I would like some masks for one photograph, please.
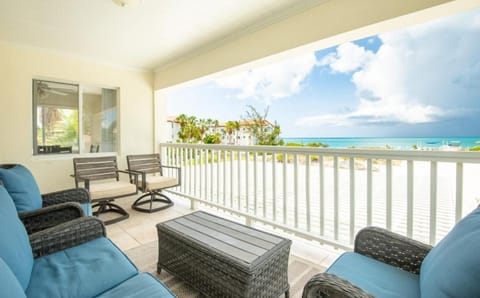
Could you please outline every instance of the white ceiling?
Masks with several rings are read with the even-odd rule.
[[[144,0],[141,6],[130,8],[123,8],[116,5],[110,0],[0,0],[0,42],[7,42],[27,46],[41,48],[74,55],[104,63],[144,69],[157,69],[167,65],[171,65],[206,49],[221,45],[224,41],[261,28],[276,22],[326,1],[327,0]]]

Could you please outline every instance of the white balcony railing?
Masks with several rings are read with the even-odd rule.
[[[382,150],[326,149],[303,147],[199,145],[185,144],[159,144],[164,165],[181,167],[181,185],[169,192],[191,199],[192,206],[199,202],[221,210],[245,217],[247,224],[256,221],[271,225],[305,238],[315,240],[348,249],[352,247],[355,234],[363,227],[371,225],[380,226],[424,242],[434,244],[443,237],[458,220],[475,207],[480,196],[480,153],[474,152],[410,151]]]

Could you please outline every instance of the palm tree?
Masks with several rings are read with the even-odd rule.
[[[234,122],[235,121],[227,121],[225,124],[226,133],[227,133],[229,137],[227,138],[229,139],[228,143],[230,144],[234,143],[232,141],[232,135],[234,131],[236,126]]]
[[[234,144],[237,144],[238,142],[238,134],[240,130],[240,122],[238,121],[233,121],[233,127],[235,134],[235,139]]]

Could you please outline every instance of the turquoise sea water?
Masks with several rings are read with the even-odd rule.
[[[319,143],[328,144],[330,148],[368,147],[384,147],[388,146],[393,149],[399,149],[401,150],[412,149],[415,145],[419,148],[438,148],[444,146],[459,146],[463,148],[468,148],[476,146],[480,146],[480,137],[436,137],[430,138],[427,137],[423,138],[283,138],[286,143],[296,143],[305,145],[309,143]]]

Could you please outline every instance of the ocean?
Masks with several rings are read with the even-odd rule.
[[[467,148],[478,146],[480,146],[480,137],[448,137],[400,138],[372,138],[366,137],[364,138],[283,138],[286,144],[289,143],[296,143],[304,145],[311,143],[319,143],[328,144],[330,148],[340,148],[363,147],[388,147],[393,149],[404,150],[412,149],[415,147],[420,148],[439,148],[443,146]]]

